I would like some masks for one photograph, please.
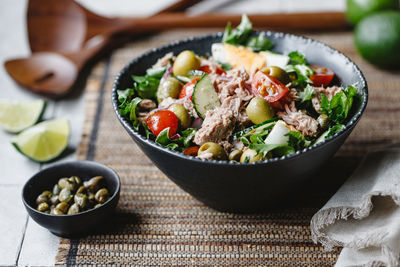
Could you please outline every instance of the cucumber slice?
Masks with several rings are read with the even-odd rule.
[[[196,112],[200,118],[204,119],[207,111],[212,110],[221,105],[217,94],[211,80],[207,75],[203,75],[199,81],[195,85],[193,93],[193,102]]]
[[[241,137],[246,137],[255,134],[259,134],[263,132],[266,128],[267,129],[271,128],[276,124],[274,123],[280,119],[277,117],[269,120],[267,120],[259,124],[255,125],[254,125],[243,130],[235,133],[233,135],[233,139],[237,139]]]

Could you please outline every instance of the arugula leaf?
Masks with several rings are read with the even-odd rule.
[[[341,124],[337,124],[333,126],[328,129],[328,133],[325,138],[327,138],[334,135],[335,134],[339,132],[346,127],[344,126],[346,125]]]
[[[169,64],[165,66],[155,67],[153,67],[146,70],[147,77],[148,76],[150,76],[154,78],[161,79],[163,76],[166,70],[170,68],[172,66]]]
[[[181,136],[177,139],[170,139],[169,134],[169,127],[161,131],[155,140],[155,142],[165,147],[169,148],[173,150],[182,151],[191,145],[191,142],[197,130],[193,128],[188,128],[181,132]]]
[[[290,154],[295,152],[295,150],[293,147],[286,145],[272,144],[268,144],[262,143],[264,144],[251,144],[250,143],[249,148],[254,150],[259,153],[265,158],[269,152],[272,152],[278,156],[281,156]]]
[[[304,90],[299,93],[299,96],[301,100],[301,103],[303,103],[312,99],[313,96],[315,91],[314,87],[309,84],[307,84],[307,85],[304,89]]]
[[[246,45],[245,46],[250,48],[254,51],[257,52],[262,51],[269,50],[273,45],[272,41],[265,37],[265,33],[263,31],[262,33],[257,36],[259,37],[250,37],[247,41]]]
[[[347,117],[351,109],[353,103],[353,99],[357,94],[357,90],[353,85],[348,86],[340,92],[333,96],[330,102],[326,95],[322,94],[321,97],[321,110],[324,114],[328,115],[329,119],[337,124],[341,124]]]
[[[238,26],[238,27],[232,30],[231,27],[231,23],[228,23],[225,30],[224,35],[222,39],[222,42],[234,45],[240,45],[245,43],[252,32],[252,24],[246,14],[243,14],[242,17],[241,22]]]
[[[133,99],[132,100],[129,105],[130,113],[129,112],[130,116],[129,114],[130,121],[131,120],[136,122],[137,121],[136,110],[136,109],[138,105],[142,100],[141,98],[137,97]]]
[[[294,65],[306,65],[306,62],[305,55],[300,53],[301,52],[295,51],[293,51],[287,55],[291,59],[291,63]]]
[[[306,145],[307,140],[302,136],[301,132],[295,131],[291,131],[284,136],[288,136],[288,145],[296,150],[300,150],[304,148]]]
[[[134,90],[129,88],[128,89],[122,90],[117,90],[118,100],[121,103],[119,107],[121,108],[125,107],[126,103],[127,102],[128,102],[130,98],[134,95]],[[125,115],[124,113],[123,115]]]
[[[141,98],[152,99],[150,98],[155,98],[158,87],[160,82],[159,78],[147,75],[143,76],[137,76],[133,75],[131,76],[134,81],[134,89]]]
[[[291,60],[291,64],[287,65],[285,68],[286,72],[291,73],[295,73],[297,77],[296,76],[296,80],[292,82],[293,85],[297,87],[303,88],[307,86],[307,84],[311,84],[312,82],[309,76],[313,74],[314,72],[307,64],[305,58],[305,56],[297,51],[293,51],[288,55]]]

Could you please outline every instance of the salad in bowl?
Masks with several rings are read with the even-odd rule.
[[[241,24],[233,30],[228,23],[221,42],[213,43],[208,56],[197,55],[196,51],[184,50],[177,54],[167,53],[161,57],[141,77],[132,72],[132,87],[117,91],[120,115],[129,120],[135,129],[144,133],[148,139],[154,140],[157,144],[179,152],[206,160],[234,161],[244,163],[250,163],[288,155],[315,145],[344,129],[353,105],[359,95],[356,86],[351,84],[341,86],[333,71],[324,66],[307,64],[306,56],[295,50],[285,55],[269,51],[275,44],[262,33],[254,37],[251,23],[244,14]]]

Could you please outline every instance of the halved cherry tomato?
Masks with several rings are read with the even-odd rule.
[[[210,66],[208,65],[204,65],[200,67],[199,70],[204,72],[208,74],[212,73],[211,72]],[[226,73],[225,70],[219,67],[216,67],[216,73],[217,75],[221,75],[225,73]]]
[[[190,147],[183,151],[185,152],[182,152],[186,155],[192,156],[196,156],[198,155],[198,151],[200,147],[198,146],[194,146]]]
[[[264,73],[265,72],[258,71],[253,77],[251,85],[252,85],[252,90],[253,94],[257,96],[262,97],[268,101],[269,103],[273,103],[280,100],[282,98],[289,92],[289,89],[282,83],[277,79],[269,75]]]
[[[329,85],[335,75],[334,72],[327,68],[322,66],[316,65],[311,65],[310,67],[314,70],[314,74],[310,76],[310,78],[312,81],[314,86],[318,87],[323,86],[325,87]]]
[[[190,97],[190,100],[192,100],[192,96],[195,84],[201,78],[195,78],[190,82],[185,84],[182,88],[179,95],[179,99],[187,97]]]
[[[157,136],[158,136],[161,131],[169,127],[169,136],[170,138],[176,134],[178,127],[178,121],[177,117],[172,111],[166,110],[160,110],[149,114],[151,115],[146,119],[146,123],[150,130]]]

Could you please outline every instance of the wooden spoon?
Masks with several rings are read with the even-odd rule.
[[[131,23],[131,19],[115,18],[110,18],[98,15],[90,11],[73,0],[30,0],[28,5],[27,14],[27,26],[29,43],[32,52],[55,51],[69,53],[79,51],[87,41],[97,35],[110,33],[123,26]],[[183,11],[187,8],[201,1],[202,0],[180,0],[175,3],[160,11],[156,15],[168,12],[176,12]]]

